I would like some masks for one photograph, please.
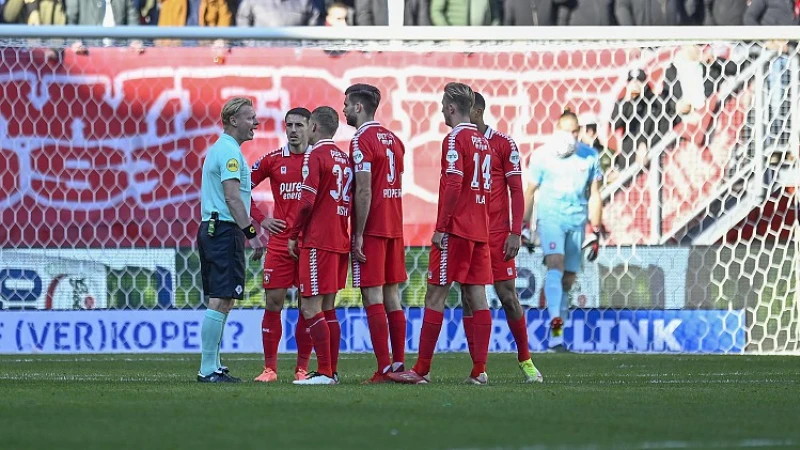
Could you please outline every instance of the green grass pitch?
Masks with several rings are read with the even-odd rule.
[[[491,354],[489,362],[490,387],[461,385],[470,367],[467,354],[438,354],[434,360],[433,384],[425,386],[359,385],[375,371],[373,355],[343,355],[339,368],[342,384],[335,386],[294,387],[290,382],[295,355],[280,356],[280,383],[267,385],[250,382],[260,371],[263,362],[259,355],[223,355],[223,362],[247,382],[237,385],[201,385],[194,381],[200,355],[0,356],[0,449],[455,449],[571,449],[580,450],[609,449],[800,448],[800,361],[796,357],[536,354],[533,359],[546,376],[544,385],[522,384],[514,354]]]

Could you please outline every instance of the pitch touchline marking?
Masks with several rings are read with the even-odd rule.
[[[519,447],[465,448],[458,448],[450,450],[603,450],[612,448],[616,450],[665,450],[719,448],[729,449],[734,448],[796,447],[799,443],[789,439],[784,440],[772,439],[749,439],[737,441],[714,441],[710,442],[690,441],[661,441],[643,442],[635,444],[618,444],[603,446],[594,444],[580,445],[539,445]]]

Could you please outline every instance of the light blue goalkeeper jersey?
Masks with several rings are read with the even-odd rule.
[[[537,221],[561,225],[564,230],[584,228],[588,219],[588,199],[592,181],[602,180],[598,154],[594,149],[578,141],[574,154],[563,158],[557,155],[551,143],[546,144],[543,148],[533,153],[529,166],[529,181],[538,184]]]

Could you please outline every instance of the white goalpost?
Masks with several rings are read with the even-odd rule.
[[[409,318],[408,349],[415,352],[421,323],[430,237],[435,222],[441,140],[447,130],[439,111],[442,87],[450,80],[464,81],[487,98],[486,123],[516,139],[526,165],[550,134],[564,106],[578,113],[588,143],[599,150],[604,170],[604,222],[610,233],[595,264],[586,262],[571,295],[571,309],[565,330],[567,348],[577,352],[638,352],[748,354],[800,354],[800,119],[800,58],[796,44],[800,34],[789,27],[306,27],[285,29],[138,27],[0,27],[0,212],[6,226],[0,228],[0,324],[0,352],[193,351],[193,322],[204,307],[195,238],[198,223],[200,169],[206,148],[218,137],[221,105],[232,96],[252,97],[261,126],[243,150],[250,163],[286,142],[282,121],[288,108],[328,105],[340,111],[345,88],[356,81],[375,84],[384,94],[376,118],[403,138],[407,151],[403,178],[408,280],[401,290]],[[547,324],[542,294],[545,271],[540,248],[519,252],[517,289],[527,313],[532,351],[547,349]],[[261,352],[260,311],[264,304],[260,264],[248,265],[247,295],[233,315],[223,350]],[[369,351],[371,346],[359,292],[348,284],[338,297],[344,351]],[[465,351],[458,289],[452,289],[439,350]],[[486,289],[495,307],[492,351],[512,351],[514,345],[492,287]],[[293,351],[297,299],[292,291],[280,351]],[[345,150],[354,131],[342,120],[334,140]],[[271,211],[272,197],[265,185],[253,192],[262,210]],[[49,322],[64,323],[64,340],[41,332]],[[75,52],[77,40],[88,52]]]

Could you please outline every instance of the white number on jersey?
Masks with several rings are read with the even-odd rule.
[[[386,148],[386,155],[388,160],[389,168],[389,172],[387,175],[387,180],[389,184],[393,184],[396,178],[396,169],[395,156],[390,148]]]
[[[332,170],[332,172],[337,178],[337,190],[330,190],[330,194],[337,202],[341,199],[345,202],[349,202],[350,198],[349,193],[353,177],[352,178],[353,173],[351,168],[347,167],[343,169],[340,165],[335,165]]]
[[[476,189],[480,186],[479,173],[481,173],[483,178],[483,184],[484,190],[489,190],[491,182],[491,155],[486,153],[482,165],[480,161],[480,153],[474,153],[474,168],[473,179],[471,185],[472,189]]]

